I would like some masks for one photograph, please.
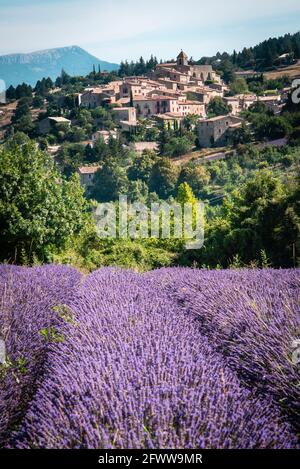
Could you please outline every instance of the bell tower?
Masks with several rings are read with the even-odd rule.
[[[177,58],[177,67],[189,66],[188,65],[188,58],[187,54],[184,53],[182,49],[181,51]]]

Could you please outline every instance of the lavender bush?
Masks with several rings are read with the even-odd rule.
[[[64,267],[48,266],[32,269],[4,265],[0,267],[0,293],[1,297],[0,336],[5,342],[8,356],[6,365],[0,365],[0,444],[4,442],[12,430],[19,425],[26,412],[28,403],[34,395],[36,388],[36,381],[42,373],[49,346],[45,341],[39,331],[57,327],[64,321],[51,309],[56,305],[73,296],[75,286],[80,282],[80,275],[75,270]]]
[[[245,271],[209,272],[186,269],[167,269],[143,275],[115,269],[103,269],[82,279],[74,269],[52,266],[31,269],[3,266],[0,270],[2,309],[0,334],[5,336],[10,362],[0,377],[0,411],[1,446],[15,448],[294,448],[299,446],[296,423],[299,370],[291,363],[288,346],[299,330],[297,303],[299,271]],[[289,394],[287,383],[291,379]]]
[[[289,416],[293,424],[300,430],[300,366],[296,366],[292,361],[292,342],[300,337],[300,271],[296,269],[292,270],[260,270],[200,271],[188,269],[163,269],[156,272],[147,274],[154,284],[164,289],[181,306],[182,310],[195,318],[203,334],[208,338],[210,345],[224,357],[224,361],[236,372],[241,380],[250,387],[255,387],[262,393],[274,399]]]

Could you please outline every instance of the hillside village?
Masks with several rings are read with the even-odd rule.
[[[54,198],[63,199],[67,205],[71,199],[78,208],[77,215],[63,222],[64,230],[54,231],[49,219],[49,231],[39,238],[41,244],[33,250],[31,233],[35,228],[13,218],[7,229],[18,245],[18,252],[11,250],[10,255],[22,261],[23,251],[32,260],[37,251],[39,257],[57,255],[61,261],[92,270],[103,265],[122,265],[146,269],[174,264],[191,266],[194,262],[211,267],[258,263],[265,252],[273,266],[296,266],[299,248],[296,240],[299,226],[297,213],[300,135],[300,107],[292,101],[293,79],[300,77],[300,35],[288,35],[236,53],[218,53],[213,57],[203,57],[196,62],[181,50],[174,59],[163,62],[152,56],[146,62],[142,57],[136,62],[122,61],[117,71],[106,71],[94,66],[87,76],[71,76],[64,69],[54,82],[50,77],[39,80],[34,87],[25,83],[6,89],[6,103],[0,104],[0,148],[4,180],[16,180],[15,186],[24,185],[24,193],[20,199],[21,211],[25,210],[25,220],[32,217],[31,203],[24,205],[22,200],[32,196],[27,187],[28,180],[31,188],[38,186],[41,179]],[[137,201],[149,207],[153,203],[202,200],[207,210],[206,250],[189,255],[180,242],[162,240],[155,246],[151,240],[128,244],[101,241],[87,230],[73,245],[74,226],[81,226],[87,210],[92,211],[95,203],[118,202],[120,194],[126,194],[130,205]],[[13,200],[2,220],[11,219],[15,212],[10,208],[16,204],[9,183],[2,196]],[[26,246],[20,245],[17,231],[13,231],[16,222],[20,230],[26,230]],[[276,52],[271,62],[267,52],[276,42]],[[66,248],[65,239],[72,237],[71,245]],[[49,251],[45,247],[45,235],[49,241]],[[276,218],[272,209],[276,200]],[[37,213],[41,209],[37,199]],[[264,256],[261,262],[269,264]],[[34,166],[39,161],[38,172]],[[263,226],[266,218],[268,227]],[[67,210],[59,213],[65,216]]]
[[[262,102],[273,114],[280,114],[288,89],[286,88],[279,93],[263,96],[259,96],[252,94],[241,94],[227,97],[229,88],[215,71],[211,65],[191,65],[187,54],[181,50],[176,62],[159,64],[148,76],[139,76],[127,77],[122,80],[111,82],[104,86],[93,88],[88,88],[78,95],[78,102],[80,106],[90,109],[95,108],[104,104],[112,105],[114,114],[119,126],[120,131],[134,133],[141,118],[150,120],[149,125],[153,126],[160,124],[170,130],[179,129],[187,116],[198,116],[195,125],[197,129],[199,146],[204,148],[225,146],[230,137],[230,133],[241,126],[244,118],[239,117],[242,111],[249,109],[255,102]],[[208,118],[207,109],[210,102],[216,97],[221,98],[228,106],[230,110],[229,115]],[[94,172],[98,170],[98,166],[94,168],[81,167],[79,170],[83,184],[89,186]],[[107,139],[108,135],[100,131],[93,135],[91,144],[93,145],[97,137]],[[156,150],[157,145],[154,141],[151,148],[148,142],[140,148]],[[116,138],[115,130],[111,135]]]
[[[57,79],[56,86],[48,85],[46,79],[36,85],[45,88],[48,94],[47,99],[37,96],[37,90],[33,95],[33,101],[41,101],[30,107],[30,117],[37,139],[46,138],[45,147],[55,159],[63,149],[64,140],[58,136],[66,134],[66,141],[75,142],[86,148],[93,149],[99,140],[107,145],[111,139],[118,141],[122,138],[123,146],[138,155],[142,155],[144,151],[160,153],[159,133],[163,128],[167,132],[182,136],[188,127],[196,139],[197,145],[191,144],[185,156],[184,151],[179,152],[176,164],[184,163],[190,159],[212,160],[215,152],[217,159],[225,157],[227,153],[222,149],[231,148],[235,133],[249,124],[245,118],[245,113],[256,105],[262,105],[265,111],[275,116],[280,114],[291,90],[290,85],[261,94],[247,92],[235,94],[211,65],[198,65],[190,61],[186,52],[180,51],[175,62],[157,63],[154,69],[143,75],[126,76],[122,78],[117,75],[103,71],[98,74],[104,83],[86,86],[78,92],[69,94]],[[0,139],[4,134],[4,129],[15,132],[14,122],[18,113],[19,101],[13,101],[0,109]],[[77,166],[82,185],[88,191],[92,188],[94,177],[101,166],[98,162]],[[236,72],[237,80],[260,79],[262,75],[252,71],[244,72]],[[85,110],[96,116],[86,133],[82,127]],[[221,112],[211,115],[212,102],[224,107]],[[109,114],[107,123],[102,117],[98,118],[99,109]],[[49,111],[50,101],[56,99],[57,105]],[[25,116],[20,112],[22,122]],[[21,107],[27,107],[25,95],[25,103]],[[141,127],[146,131],[141,135]]]
[[[300,448],[300,0],[281,2],[200,1],[79,0],[1,0],[0,5],[0,351],[0,449],[18,465],[28,462],[29,468],[111,466],[134,469],[140,464],[214,464],[262,462],[263,457],[287,465]],[[291,31],[277,37],[267,37],[282,30]],[[75,41],[91,50],[69,45]]]

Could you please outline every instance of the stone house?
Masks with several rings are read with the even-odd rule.
[[[219,76],[213,69],[211,65],[199,65],[189,64],[189,60],[187,55],[182,50],[177,58],[176,63],[158,64],[156,71],[152,74],[156,79],[165,76],[169,76],[172,80],[179,81],[188,82],[192,79],[197,79],[203,82],[209,81],[217,83],[221,83],[221,80]]]
[[[178,101],[177,105],[178,107],[178,114],[179,114],[184,117],[190,115],[195,115],[203,117],[207,116],[206,115],[205,105],[203,103],[196,101]]]
[[[49,133],[56,128],[56,126],[63,124],[70,128],[71,124],[71,121],[63,117],[47,117],[39,122],[38,126],[39,130],[39,133],[43,134],[47,134]]]
[[[118,122],[125,121],[132,123],[136,123],[136,108],[134,107],[116,107],[112,109],[115,117]]]
[[[149,98],[136,98],[133,103],[136,109],[137,115],[138,117],[149,118],[152,116],[159,114],[164,114],[168,112],[178,112],[177,103],[177,99],[169,96],[154,95]]]
[[[281,101],[281,96],[279,95],[271,95],[267,96],[260,96],[258,97],[258,101],[264,103],[265,105],[268,109],[276,114],[280,113],[282,110],[283,105]]]
[[[176,113],[168,113],[164,114],[156,115],[155,118],[162,126],[169,130],[178,130],[181,126],[183,120],[183,116]]]
[[[239,98],[235,96],[231,96],[233,97],[227,97],[223,98],[226,103],[230,106],[231,106],[231,114],[235,116],[240,114],[238,113],[240,113],[242,109]]]
[[[83,166],[78,168],[78,172],[80,177],[80,181],[81,185],[86,189],[84,190],[88,190],[92,187],[95,175],[100,168],[102,166],[96,165],[92,166]]]
[[[199,144],[203,147],[218,147],[226,145],[231,132],[242,125],[243,119],[232,115],[227,115],[225,116],[221,116],[215,117],[210,119],[200,120],[198,124],[198,136]]]
[[[118,132],[114,130],[109,131],[105,130],[99,130],[92,135],[92,145],[98,140],[101,138],[103,139],[106,144],[109,142],[110,138],[117,139],[118,135]]]

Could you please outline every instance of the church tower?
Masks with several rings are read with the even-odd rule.
[[[188,63],[188,58],[187,54],[186,54],[182,51],[181,51],[177,58],[177,66],[179,67],[186,66],[190,65]]]

